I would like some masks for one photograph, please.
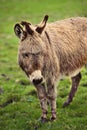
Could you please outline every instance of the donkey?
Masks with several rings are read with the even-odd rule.
[[[56,106],[57,88],[57,84],[60,79],[66,76],[70,77],[72,81],[72,85],[67,101],[64,103],[64,107],[69,105],[72,101],[80,82],[81,78],[81,68],[86,65],[87,61],[87,19],[83,17],[69,18],[64,20],[58,21],[51,23],[47,23],[48,18],[47,14],[43,19],[40,24],[36,25],[32,25],[32,24],[25,21],[20,22],[22,23],[17,23],[14,27],[14,31],[17,36],[18,36],[20,40],[18,52],[18,59],[19,65],[26,74],[32,83],[33,83],[37,90],[38,97],[39,97],[42,110],[42,114],[41,118],[42,122],[47,120],[47,102],[49,102],[51,109],[51,120],[55,120],[56,118]]]

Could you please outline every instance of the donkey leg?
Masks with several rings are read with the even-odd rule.
[[[42,110],[42,114],[41,119],[42,122],[45,122],[47,117],[47,103],[46,94],[46,90],[44,84],[43,86],[41,85],[37,86],[36,85],[37,91],[37,92],[40,102]]]
[[[64,104],[63,107],[65,107],[69,105],[72,101],[75,94],[79,85],[79,83],[81,79],[81,73],[78,73],[76,76],[71,78],[72,80],[72,85],[71,90],[69,94],[68,99]]]
[[[52,113],[51,120],[55,120],[56,118],[56,100],[57,94],[56,87],[53,85],[48,86],[50,85],[46,86],[48,87],[47,90],[48,88],[47,92],[47,96],[50,104],[51,110],[51,115]]]

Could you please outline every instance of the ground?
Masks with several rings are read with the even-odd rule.
[[[81,129],[86,130],[87,128],[87,75],[87,71],[84,67],[82,70],[82,74],[83,76],[81,81],[77,92],[73,102],[72,101],[71,105],[66,108],[62,108],[62,106],[64,102],[67,98],[70,88],[71,82],[69,78],[66,79],[61,81],[60,82],[58,86],[57,108],[57,120],[54,122],[48,122],[44,124],[39,123],[39,119],[41,112],[41,111],[38,98],[37,97],[36,91],[33,85],[30,84],[27,78],[20,68],[19,67],[17,62],[18,42],[18,38],[15,36],[13,28],[15,24],[16,23],[22,21],[20,20],[25,20],[30,21],[35,24],[40,22],[44,15],[47,14],[49,15],[49,22],[51,22],[62,19],[71,17],[82,16],[87,16],[87,0],[52,0],[54,1],[48,0],[21,0],[23,1],[17,0],[9,0],[11,1],[4,0],[0,0],[0,130],[83,130]],[[50,117],[50,108],[49,111],[48,117]]]

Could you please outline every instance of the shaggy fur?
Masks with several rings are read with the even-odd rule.
[[[68,99],[64,104],[64,107],[70,104],[71,100],[72,101],[78,86],[81,78],[81,74],[80,71],[83,66],[86,65],[87,61],[87,19],[83,17],[71,18],[51,23],[46,24],[47,20],[48,20],[48,16],[45,16],[41,23],[38,25],[33,26],[33,25],[27,22],[22,21],[22,23],[20,24],[16,24],[14,28],[14,30],[16,34],[20,39],[19,50],[18,55],[18,59],[20,67],[22,68],[35,86],[37,90],[38,96],[40,100],[41,104],[42,112],[42,120],[46,120],[47,114],[47,101],[48,99],[51,107],[52,116],[51,118],[52,120],[56,119],[56,99],[57,93],[56,88],[56,84],[62,77],[66,76],[70,76],[72,81],[72,86]]]

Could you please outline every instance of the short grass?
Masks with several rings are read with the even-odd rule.
[[[72,104],[68,107],[64,109],[63,110],[62,106],[64,102],[67,98],[67,96],[70,90],[70,79],[67,79],[62,81],[61,80],[58,88],[57,109],[57,120],[54,122],[48,122],[44,124],[39,123],[39,119],[41,112],[41,110],[39,105],[39,101],[37,97],[35,88],[29,82],[27,78],[23,72],[22,72],[17,63],[18,40],[14,34],[13,28],[15,23],[20,22],[18,21],[25,20],[30,21],[33,23],[39,23],[42,18],[45,14],[49,14],[49,22],[70,17],[81,16],[87,16],[87,0],[33,0],[0,0],[0,130],[83,130],[87,130],[87,83],[86,79],[87,73],[85,69],[82,70],[83,78],[81,82],[77,93]],[[50,112],[49,115],[47,116],[50,116]]]

